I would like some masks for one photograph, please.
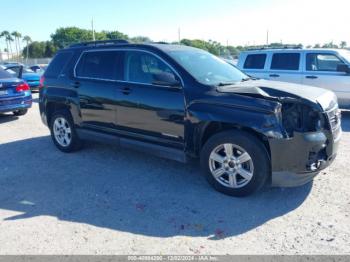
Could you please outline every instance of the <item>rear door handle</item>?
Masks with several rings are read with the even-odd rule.
[[[122,93],[125,95],[129,95],[132,91],[131,88],[127,87],[126,87],[122,89]]]
[[[276,78],[281,76],[277,74],[271,74],[268,76],[272,77],[276,77]]]
[[[71,82],[71,86],[75,88],[79,88],[80,86],[80,82],[76,81],[72,83]]]
[[[306,76],[307,79],[317,79],[319,77],[315,76]]]

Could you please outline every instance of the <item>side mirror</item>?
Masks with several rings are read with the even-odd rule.
[[[162,73],[153,74],[154,82],[153,80],[152,84],[164,86],[171,87],[180,87],[181,85],[180,81],[176,79],[176,77],[171,73],[162,72]]]
[[[337,67],[337,71],[340,72],[344,72],[348,74],[350,73],[350,67],[348,65],[341,63],[343,64],[338,64]]]

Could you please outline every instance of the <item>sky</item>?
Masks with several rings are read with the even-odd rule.
[[[225,45],[256,45],[265,44],[267,40],[267,31],[269,31],[269,42],[300,43],[305,45],[329,42],[339,43],[344,40],[350,44],[350,32],[349,19],[350,1],[344,0],[325,1],[321,0],[191,0],[69,0],[27,0],[15,1],[0,0],[0,31],[19,31],[24,35],[28,35],[35,41],[49,40],[52,33],[59,27],[74,26],[87,29],[91,29],[91,19],[94,18],[95,31],[106,30],[117,30],[132,36],[147,36],[156,41],[178,41],[178,32],[180,27],[181,38],[197,39],[218,41]],[[3,39],[0,39],[0,48],[4,48],[5,44]]]

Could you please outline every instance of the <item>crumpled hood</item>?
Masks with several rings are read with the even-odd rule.
[[[337,98],[333,92],[325,89],[305,85],[274,81],[264,80],[253,80],[239,83],[229,86],[218,87],[216,91],[224,93],[230,92],[244,95],[245,94],[251,94],[260,95],[264,97],[287,98],[303,99],[314,103],[318,103],[323,109],[323,110],[327,110],[332,107],[337,103]]]

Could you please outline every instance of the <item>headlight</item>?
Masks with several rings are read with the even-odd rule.
[[[306,105],[299,103],[295,103],[290,102],[282,104],[282,120],[283,126],[290,137],[294,136],[294,132],[314,132],[323,129],[325,125],[325,121],[323,115],[319,112]]]

